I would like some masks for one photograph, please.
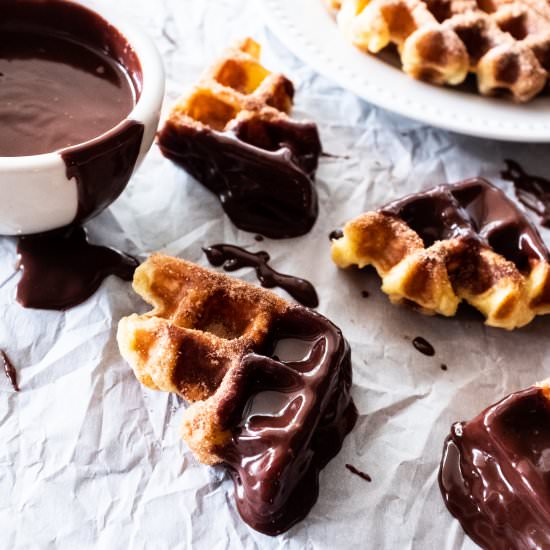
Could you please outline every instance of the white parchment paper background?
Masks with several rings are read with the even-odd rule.
[[[128,285],[111,276],[91,300],[64,313],[26,310],[14,302],[16,277],[1,287],[0,343],[18,367],[21,392],[15,395],[0,375],[0,547],[8,549],[56,548],[211,549],[239,548],[284,549],[463,549],[474,547],[443,506],[436,479],[443,441],[453,421],[469,418],[500,397],[550,375],[548,344],[550,318],[536,320],[527,328],[511,333],[484,327],[478,318],[469,314],[458,319],[429,318],[389,304],[372,273],[341,272],[330,262],[328,233],[349,218],[399,196],[442,182],[483,174],[511,193],[511,185],[498,178],[505,157],[515,158],[534,171],[545,175],[550,167],[550,146],[506,145],[449,134],[379,111],[313,73],[268,32],[253,0],[117,0],[117,6],[150,31],[163,55],[168,75],[167,100],[169,105],[230,40],[250,34],[263,43],[266,66],[285,72],[297,85],[295,115],[317,121],[326,151],[349,159],[322,158],[317,180],[321,204],[318,222],[309,234],[296,240],[255,242],[252,235],[237,230],[223,214],[216,198],[161,156],[155,146],[116,204],[87,225],[93,241],[118,246],[143,259],[152,251],[161,250],[206,265],[201,246],[223,241],[270,252],[274,268],[311,279],[320,294],[320,311],[340,326],[351,344],[354,372],[354,397],[361,415],[342,452],[322,471],[320,497],[307,519],[284,535],[272,539],[255,532],[240,520],[232,499],[233,485],[222,470],[199,465],[177,435],[183,405],[167,394],[145,391],[119,356],[114,338],[119,317],[146,308]],[[14,239],[0,238],[0,282],[11,274],[16,260]],[[410,340],[420,334],[437,348],[433,359],[414,350]],[[344,469],[348,462],[372,475],[372,483],[364,482]],[[236,275],[255,283],[252,270],[241,270]],[[370,291],[370,298],[361,298],[362,289]],[[550,231],[542,231],[550,245]]]

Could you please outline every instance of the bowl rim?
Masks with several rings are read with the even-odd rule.
[[[62,0],[68,3],[76,4],[99,15],[107,24],[112,26],[123,36],[134,51],[140,63],[142,82],[140,95],[131,112],[117,124],[103,133],[88,140],[55,151],[33,155],[15,156],[0,156],[0,169],[4,172],[13,172],[22,170],[31,171],[52,167],[63,161],[61,154],[73,148],[85,146],[93,143],[123,127],[129,120],[146,124],[151,112],[160,110],[164,94],[164,69],[160,54],[153,40],[141,27],[130,21],[117,10],[108,5],[105,1],[97,0]]]

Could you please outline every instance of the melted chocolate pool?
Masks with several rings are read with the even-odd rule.
[[[203,249],[210,263],[215,266],[223,265],[225,271],[234,271],[246,267],[253,267],[262,286],[268,288],[279,287],[285,290],[300,303],[308,307],[317,307],[319,303],[316,291],[312,284],[307,280],[290,275],[280,273],[272,269],[268,264],[270,257],[268,253],[264,251],[253,253],[234,245],[218,244]]]
[[[487,409],[471,421],[454,424],[450,434],[445,443],[439,476],[439,482],[442,494],[449,511],[457,518],[468,535],[485,550],[529,550],[550,548],[550,405],[541,388],[532,387],[511,395]]]
[[[122,54],[125,42],[122,36],[93,12],[67,2],[20,0],[0,3],[0,121],[2,128],[0,135],[0,156],[33,155],[55,151],[84,142],[101,135],[125,119],[134,107],[139,90],[136,73],[127,71],[116,59],[116,53]],[[132,70],[139,64],[133,55],[125,54],[125,64]]]
[[[235,484],[235,496],[239,511],[244,520],[255,529],[270,535],[275,535],[285,531],[306,516],[317,499],[319,487],[318,478],[319,472],[339,451],[345,437],[356,423],[357,413],[351,397],[351,366],[349,346],[338,328],[325,318],[311,310],[297,306],[292,308],[277,321],[271,333],[263,354],[249,353],[241,359],[241,373],[218,410],[222,425],[232,430],[232,441],[219,452],[229,467]]]
[[[72,307],[82,302],[92,295],[108,275],[115,275],[124,280],[130,281],[138,264],[137,260],[112,248],[89,244],[85,228],[75,226],[51,232],[20,238],[17,249],[19,255],[20,267],[23,273],[17,289],[17,301],[25,307],[62,310]]]

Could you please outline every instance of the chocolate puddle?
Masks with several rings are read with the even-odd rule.
[[[513,182],[516,196],[521,203],[528,208],[541,216],[541,224],[546,227],[550,227],[550,180],[541,177],[526,173],[522,167],[515,161],[506,158],[507,169],[501,172],[502,178]]]
[[[484,411],[471,421],[454,424],[446,441],[439,474],[439,486],[448,509],[460,522],[466,533],[485,550],[529,550],[550,548],[550,469],[547,464],[550,453],[550,405],[542,388],[532,387],[525,390],[512,394]]]
[[[0,350],[0,357],[2,361],[3,367],[4,372],[10,383],[14,391],[19,392],[20,390],[17,381],[17,375],[16,370],[4,350]]]
[[[74,306],[86,300],[97,290],[103,280],[110,275],[115,275],[124,280],[130,281],[138,264],[137,260],[114,249],[89,243],[86,230],[78,225],[50,232],[20,238],[18,244],[19,266],[22,271],[22,276],[17,288],[17,300],[23,307],[63,310]]]
[[[280,273],[272,269],[268,264],[270,257],[268,253],[264,251],[253,253],[245,250],[237,246],[225,244],[218,244],[203,249],[209,262],[216,267],[223,265],[225,271],[234,271],[246,267],[253,267],[262,286],[268,288],[279,287],[283,289],[299,302],[308,307],[317,307],[319,302],[316,291],[311,283],[304,279]]]
[[[352,473],[356,475],[364,480],[368,482],[372,482],[372,479],[370,475],[358,469],[354,466],[350,464],[346,464],[345,467]]]
[[[412,342],[413,345],[418,351],[427,356],[435,356],[435,349],[427,340],[422,337],[418,336],[413,339]]]

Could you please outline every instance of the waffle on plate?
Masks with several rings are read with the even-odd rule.
[[[464,81],[469,72],[475,73],[479,92],[484,95],[494,95],[504,92],[518,102],[527,102],[539,94],[546,86],[550,64],[550,6],[543,0],[349,0],[335,1],[327,0],[329,8],[336,11],[339,26],[354,45],[360,49],[375,54],[391,44],[398,49],[403,69],[410,76],[439,84],[458,85]]]

